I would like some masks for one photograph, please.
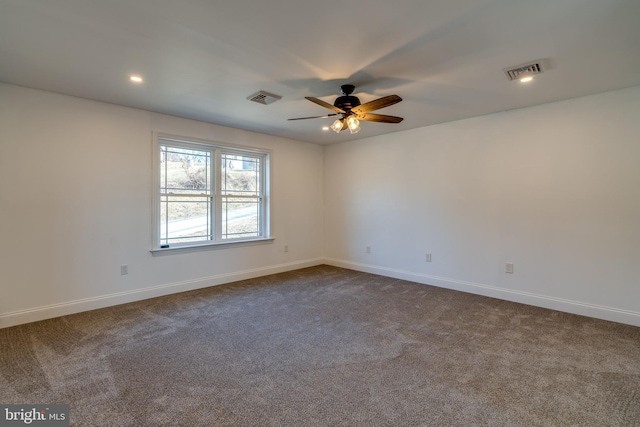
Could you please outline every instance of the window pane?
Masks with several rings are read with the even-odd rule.
[[[154,245],[184,246],[265,237],[269,229],[265,221],[269,211],[267,204],[268,180],[264,175],[268,168],[269,154],[251,149],[226,147],[200,140],[191,142],[187,139],[158,136],[156,142],[158,151],[154,169],[158,172],[155,178],[158,186],[154,198],[157,204],[154,210]]]
[[[161,198],[161,233],[160,231],[161,244],[170,244],[206,240],[212,239],[211,209],[211,198],[207,197],[189,197],[171,196],[163,195]]]
[[[221,194],[225,195],[227,194],[259,196],[261,189],[260,175],[261,161],[261,157],[223,153],[222,156],[222,173]]]
[[[228,239],[252,237],[258,237],[261,235],[260,222],[260,208],[261,198],[243,198],[223,197],[222,204],[222,239]]]
[[[188,149],[184,148],[161,145],[160,149],[161,153],[160,164],[161,165],[160,188],[161,193],[197,194],[210,193],[212,184],[211,173],[211,152],[206,150]]]

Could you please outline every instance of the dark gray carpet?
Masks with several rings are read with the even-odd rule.
[[[0,403],[70,403],[72,424],[82,426],[512,426],[640,426],[640,328],[608,322],[327,266],[320,266],[0,330]]]

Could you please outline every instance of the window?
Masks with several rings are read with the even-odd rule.
[[[268,216],[269,212],[269,184],[268,180],[269,162],[269,153],[248,148],[224,146],[209,142],[157,135],[154,139],[154,180],[156,184],[154,198],[154,248],[159,249],[207,245],[269,238]]]

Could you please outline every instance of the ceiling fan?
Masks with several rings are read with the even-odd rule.
[[[314,97],[306,97],[307,100],[333,111],[334,113],[321,116],[294,118],[287,120],[299,120],[319,118],[328,118],[336,116],[341,116],[329,127],[337,133],[347,129],[353,134],[360,131],[359,120],[386,123],[399,123],[404,119],[400,117],[377,114],[370,114],[369,112],[390,106],[403,100],[397,95],[391,95],[384,97],[362,104],[358,98],[351,95],[355,89],[355,86],[350,84],[341,85],[341,91],[343,95],[337,98],[333,105]]]

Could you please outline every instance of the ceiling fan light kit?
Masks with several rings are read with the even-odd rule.
[[[347,125],[351,134],[354,134],[359,132],[360,130],[359,121],[356,117],[352,115],[347,118]]]
[[[337,119],[330,127],[331,129],[337,133],[338,133],[342,130],[343,126],[343,124],[342,119]]]
[[[336,119],[330,128],[337,133],[343,130],[348,129],[352,135],[360,131],[360,121],[371,121],[383,123],[399,123],[404,119],[400,117],[377,114],[367,114],[370,112],[379,109],[387,107],[402,101],[398,95],[390,95],[361,105],[359,98],[351,95],[355,89],[355,86],[350,84],[341,85],[341,91],[343,95],[337,98],[333,105],[314,97],[306,97],[306,99],[316,104],[333,111],[334,113],[323,116],[306,117],[289,119],[290,120],[298,120],[318,118],[328,118],[334,116],[342,116]]]

